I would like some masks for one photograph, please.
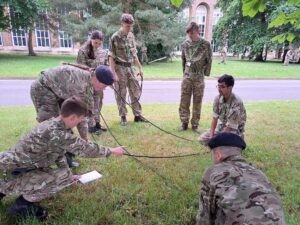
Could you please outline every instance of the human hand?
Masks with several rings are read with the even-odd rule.
[[[121,146],[119,147],[118,147],[111,149],[111,153],[115,155],[119,156],[123,155],[125,151],[124,149],[125,148]]]

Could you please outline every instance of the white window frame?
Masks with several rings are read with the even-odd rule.
[[[22,29],[14,29],[11,31],[13,46],[23,47],[27,47],[27,36],[26,32]],[[22,45],[19,45],[19,41],[18,39],[21,38],[21,39],[25,38],[25,45],[23,45],[23,40],[21,41],[22,43]],[[24,36],[23,34],[19,36],[18,35],[14,35],[14,33],[18,34],[18,32],[24,32]],[[17,45],[15,42],[14,38],[16,38],[17,42]]]
[[[200,30],[200,36],[204,38],[205,36],[206,25],[207,19],[207,13],[208,11],[206,6],[202,4],[198,6],[196,10],[196,14],[195,18],[198,25],[199,24],[201,32]]]
[[[72,36],[64,31],[59,30],[58,33],[59,31],[59,46],[60,48],[73,48],[73,43]],[[67,41],[67,45],[69,46],[66,47],[65,45],[65,41]],[[61,41],[63,41],[64,45],[64,46],[61,45]],[[61,36],[62,34],[62,38]]]
[[[39,29],[35,29],[36,41],[36,46],[42,48],[47,48],[51,47],[50,37],[50,33],[49,30],[43,29],[45,30]],[[39,41],[40,39],[41,46],[39,46]],[[38,37],[38,32],[40,33],[40,37]],[[48,37],[45,36],[46,32]],[[47,46],[47,42],[48,40],[48,44]],[[43,36],[42,34],[43,32]],[[44,46],[43,44],[44,42]]]

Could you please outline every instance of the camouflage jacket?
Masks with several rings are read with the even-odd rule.
[[[95,59],[93,59],[89,58],[89,52],[90,50],[88,46],[89,46],[90,41],[88,41],[79,49],[77,57],[77,63],[80,64],[85,65],[92,68],[95,68],[100,65],[108,65],[108,51],[103,49],[100,46],[95,52]]]
[[[273,188],[264,173],[248,163],[240,156],[231,156],[222,162],[211,167],[204,174],[202,182],[202,187],[200,192],[199,207],[199,212],[197,216],[197,225],[285,225],[284,216],[279,196]]]
[[[61,66],[50,69],[41,73],[41,80],[43,84],[47,87],[60,99],[64,100],[75,95],[81,98],[86,103],[89,110],[93,112],[94,103],[93,94],[94,96],[94,91],[93,87],[91,83],[91,73],[73,66],[65,65],[66,66]]]
[[[120,28],[120,30],[113,34],[110,41],[109,50],[109,56],[113,58],[116,61],[128,63],[133,63],[136,58],[137,58],[137,52],[134,34],[131,31],[126,37],[126,35]]]
[[[25,168],[29,169],[42,168],[47,168],[54,164],[62,168],[66,168],[69,166],[66,162],[65,155],[66,151],[70,152],[76,155],[84,157],[98,157],[109,156],[111,153],[110,148],[98,145],[98,144],[86,141],[73,135],[65,126],[64,122],[58,117],[56,118],[52,118],[39,124],[13,147],[7,151],[0,154],[0,170],[12,170],[18,168]]]
[[[205,40],[201,38],[199,41],[194,42],[189,39],[186,40],[182,45],[182,60],[183,72],[185,76],[194,76],[192,75],[208,76],[210,75],[212,60],[212,52],[211,48],[210,43]]]
[[[225,102],[224,97],[220,95],[219,95],[214,99],[213,108],[213,117],[219,119],[218,124],[217,131],[222,131],[224,127],[228,127],[239,132],[239,133],[243,133],[246,121],[246,111],[243,104],[242,100],[237,96],[236,96],[233,92],[227,102]]]

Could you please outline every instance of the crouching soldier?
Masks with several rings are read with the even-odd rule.
[[[113,154],[118,155],[122,155],[125,150],[121,147],[111,148],[99,145],[85,140],[75,136],[68,130],[78,125],[88,114],[88,110],[85,103],[78,97],[71,97],[63,102],[59,116],[45,121],[39,124],[13,147],[7,151],[0,154],[0,200],[7,195],[14,195],[19,196],[15,202],[7,211],[12,215],[25,216],[33,216],[41,220],[46,218],[47,214],[47,210],[35,204],[60,191],[74,182],[78,177],[73,175],[67,163],[65,155],[67,151],[79,156],[92,158],[99,157],[107,157]],[[12,171],[21,170],[22,172],[17,175],[12,175]]]

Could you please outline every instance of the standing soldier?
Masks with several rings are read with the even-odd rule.
[[[113,75],[109,67],[103,65],[99,66],[96,70],[91,72],[71,65],[64,65],[41,72],[39,77],[31,86],[31,97],[37,113],[37,121],[42,122],[51,118],[59,116],[60,106],[63,101],[68,98],[75,95],[81,97],[86,103],[89,109],[93,112],[94,102],[93,96],[95,91],[102,91],[104,86],[114,84]],[[87,140],[88,125],[86,119],[77,125],[78,131],[82,139]],[[69,157],[69,166],[78,166],[78,163],[72,162],[70,154]]]
[[[210,43],[201,38],[199,34],[200,30],[199,26],[194,22],[190,22],[186,29],[186,32],[189,38],[182,44],[182,54],[183,76],[183,80],[181,86],[181,99],[179,109],[179,114],[182,124],[182,130],[187,130],[190,117],[190,105],[192,95],[193,97],[193,102],[192,117],[191,122],[193,130],[198,133],[200,129],[198,129],[201,111],[202,101],[205,84],[204,83],[204,76],[209,76],[210,74],[212,59],[212,53]]]
[[[132,64],[136,64],[139,70],[139,75],[143,77],[142,67],[138,59],[137,54],[135,39],[134,35],[131,31],[134,23],[134,17],[130,14],[123,14],[121,17],[121,26],[120,30],[113,34],[110,41],[109,52],[109,63],[115,78],[115,95],[121,120],[120,124],[123,126],[127,126],[127,121],[126,117],[127,113],[126,104],[124,101],[126,98],[128,87],[129,94],[131,101],[131,105],[133,109],[134,119],[135,122],[146,122],[142,115],[142,109],[139,100],[141,93],[140,87]]]
[[[227,49],[225,45],[224,44],[223,49],[222,47],[220,51],[221,61],[217,64],[222,64],[220,63],[226,64],[227,53]]]
[[[103,49],[102,50],[103,33],[100,31],[93,31],[89,40],[79,49],[77,59],[77,63],[80,64],[85,65],[91,68],[95,68],[100,65],[107,65],[108,63],[107,57],[107,53],[108,52]],[[93,118],[89,118],[89,125],[88,123],[90,133],[100,134],[101,131],[107,131],[107,129],[101,126],[100,121],[100,113],[102,108],[103,102],[103,91],[98,91],[100,92],[95,92],[94,99],[94,116]]]
[[[107,157],[112,154],[117,155],[122,155],[124,151],[123,147],[111,148],[99,145],[79,138],[70,133],[69,130],[76,126],[87,115],[88,111],[86,104],[78,97],[74,96],[67,99],[62,103],[61,110],[58,117],[50,119],[39,124],[13,147],[7,151],[0,153],[0,200],[7,195],[15,195],[19,196],[15,203],[9,208],[8,212],[14,216],[19,216],[23,217],[32,216],[42,220],[47,217],[47,210],[35,204],[38,202],[55,194],[71,184],[78,179],[78,176],[73,176],[72,172],[68,167],[65,156],[66,151],[70,151],[73,153],[82,157],[94,158],[99,157]],[[23,169],[17,176],[13,176],[12,172],[18,169]],[[106,86],[102,84],[102,89]]]
[[[269,181],[263,172],[259,170],[249,163],[245,161],[240,152],[246,148],[246,144],[240,136],[232,133],[220,133],[211,139],[208,143],[211,152],[214,165],[207,169],[203,176],[199,202],[199,209],[197,217],[197,225],[251,225],[286,225],[280,197]]]
[[[144,45],[141,49],[142,54],[142,58],[141,62],[142,64],[146,62],[148,64],[149,64],[148,61],[147,51],[147,47]]]
[[[284,62],[284,64],[282,65],[287,66],[288,66],[291,59],[293,58],[294,54],[293,49],[289,49],[287,53],[286,54]]]

